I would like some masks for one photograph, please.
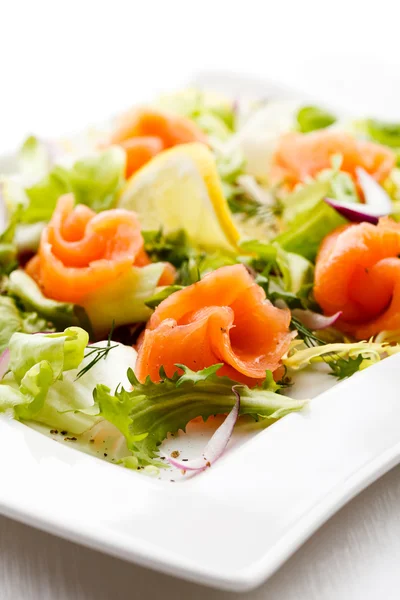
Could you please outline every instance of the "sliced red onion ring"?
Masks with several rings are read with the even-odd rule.
[[[293,316],[299,320],[304,326],[311,330],[321,330],[329,327],[333,325],[339,319],[342,314],[342,310],[330,316],[326,316],[309,310],[295,309],[291,311]]]
[[[365,204],[345,202],[341,202],[331,198],[324,198],[325,202],[333,208],[340,214],[350,221],[355,223],[366,222],[373,224],[377,224],[380,217],[387,216],[388,212],[377,211],[377,210]]]
[[[240,396],[235,387],[231,388],[237,398],[234,406],[224,421],[211,438],[202,453],[201,457],[185,462],[180,461],[168,456],[165,457],[171,465],[181,470],[188,471],[195,471],[200,472],[211,466],[223,453],[230,439],[239,414],[240,406]]]
[[[342,202],[329,198],[325,198],[325,202],[335,209],[337,212],[352,222],[368,222],[374,224],[378,224],[379,218],[389,215],[392,210],[392,203],[390,197],[381,185],[368,173],[360,167],[356,167],[356,171],[358,182],[363,192],[366,204]]]
[[[2,379],[9,369],[10,357],[10,352],[8,348],[6,348],[0,356],[0,380]]]
[[[356,167],[356,173],[358,182],[363,192],[366,204],[369,207],[376,210],[380,217],[390,214],[392,210],[392,203],[390,197],[383,187],[367,172],[362,167]]]

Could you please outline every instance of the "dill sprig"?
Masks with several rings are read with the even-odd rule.
[[[299,320],[292,316],[291,324],[298,332],[300,337],[304,342],[306,346],[311,347],[319,345],[326,345],[326,342],[317,336],[312,331],[302,324]]]
[[[79,379],[84,375],[92,368],[102,359],[106,359],[110,351],[118,346],[118,344],[111,345],[111,341],[115,326],[115,321],[113,320],[111,329],[108,336],[107,343],[107,347],[100,347],[94,345],[90,346],[90,351],[85,355],[85,359],[86,357],[93,356],[92,360],[79,371],[76,376],[75,381]]]

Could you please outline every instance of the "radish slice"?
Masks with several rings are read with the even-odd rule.
[[[3,352],[0,357],[0,380],[2,379],[9,369],[10,357],[10,352],[8,348],[6,348]]]
[[[295,309],[291,311],[293,316],[299,320],[304,326],[311,330],[321,330],[329,327],[333,325],[339,319],[342,314],[342,311],[340,311],[331,316],[327,316],[308,310],[299,309]]]
[[[379,218],[390,214],[386,211],[380,211],[365,204],[341,202],[331,198],[324,198],[325,202],[333,208],[340,214],[350,221],[358,223],[363,222],[367,222],[373,224],[378,224]]]
[[[240,406],[240,396],[235,386],[231,388],[237,398],[234,406],[224,421],[211,438],[205,448],[203,454],[199,458],[184,462],[175,459],[169,456],[165,457],[171,465],[181,470],[188,471],[195,471],[200,472],[211,466],[223,453],[230,439],[239,414]]]
[[[392,203],[390,197],[381,185],[368,173],[360,167],[356,167],[356,171],[358,182],[363,192],[366,204],[370,208],[376,210],[380,217],[390,214],[392,210]]]

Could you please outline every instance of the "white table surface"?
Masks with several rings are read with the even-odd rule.
[[[212,68],[269,77],[315,93],[319,97],[359,107],[363,111],[387,110],[387,114],[400,120],[400,101],[398,33],[399,7],[395,0],[383,0],[368,7],[364,0],[325,2],[321,0],[290,1],[250,0],[203,0],[200,4],[183,0],[148,0],[140,3],[129,0],[71,0],[67,2],[47,0],[0,2],[0,45],[1,67],[0,100],[0,153],[14,147],[30,131],[46,136],[79,129],[89,122],[96,122],[139,97],[182,83],[191,73]],[[393,600],[400,598],[400,466],[371,486],[322,527],[262,588],[235,597],[257,600]],[[158,574],[87,549],[0,517],[0,600],[86,600],[175,598],[220,600],[234,596]]]

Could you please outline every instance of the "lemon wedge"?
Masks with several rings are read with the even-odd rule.
[[[198,143],[180,145],[160,153],[133,175],[127,182],[119,198],[118,206],[136,212],[144,230],[155,230],[162,228],[166,234],[183,228],[194,245],[207,249],[235,250],[239,237],[239,233],[232,219],[228,205],[223,193],[213,154],[206,145]]]

